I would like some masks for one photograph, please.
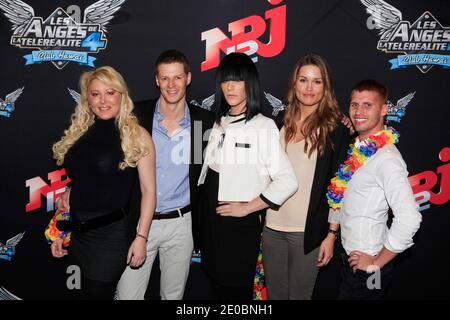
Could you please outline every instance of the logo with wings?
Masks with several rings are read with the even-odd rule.
[[[11,261],[11,260],[14,255],[16,251],[15,246],[20,242],[23,237],[25,233],[26,232],[20,233],[6,241],[6,245],[0,242],[0,259],[5,259],[3,260]]]
[[[3,287],[0,287],[0,300],[22,300],[22,299],[13,294]]]
[[[26,3],[20,0],[0,0],[0,8],[12,25],[12,34],[10,44],[23,49],[37,49],[24,56],[27,65],[35,64],[50,61],[59,69],[63,69],[69,62],[74,62],[92,67],[96,58],[91,55],[105,49],[107,44],[106,34],[107,30],[105,26],[110,22],[125,0],[100,0],[87,7],[84,12],[83,21],[77,22],[63,9],[59,7],[46,19],[34,15],[34,9]]]
[[[267,100],[272,108],[272,115],[276,117],[280,111],[285,110],[286,106],[282,103],[282,101],[269,93],[264,92],[264,95]],[[211,111],[215,101],[215,94],[213,94],[208,97],[204,99],[203,99],[201,104],[199,103],[195,100],[191,100],[190,103],[198,107]],[[73,98],[73,94],[71,93],[71,94]]]
[[[388,112],[386,117],[386,121],[391,121],[399,123],[405,114],[406,112],[406,107],[413,98],[415,94],[415,92],[413,92],[398,100],[396,105],[395,103],[395,105],[390,101],[387,102],[388,108]]]
[[[204,99],[203,99],[201,104],[199,103],[195,100],[191,100],[190,102],[191,104],[204,109],[211,111],[215,101],[215,94],[213,94],[208,97]]]
[[[401,11],[386,2],[382,0],[360,0],[362,4],[366,7],[366,11],[370,16],[370,24],[368,20],[368,29],[378,29],[380,39],[378,42],[377,49],[387,53],[404,53],[396,58],[389,60],[391,64],[391,69],[396,69],[414,65],[423,73],[427,72],[435,65],[440,65],[444,67],[450,67],[450,56],[446,54],[450,47],[450,27],[443,27],[440,23],[430,12],[426,11],[412,24],[408,21],[403,20]]]
[[[194,263],[201,263],[201,252],[200,250],[198,251],[193,251],[191,258],[191,264]]]
[[[15,102],[19,97],[22,94],[24,87],[22,87],[7,95],[4,101],[0,97],[0,114],[1,116],[10,117],[12,113],[15,109]]]
[[[264,92],[264,94],[267,100],[273,109],[272,114],[275,117],[279,115],[277,114],[281,111],[286,109],[286,105],[282,103],[282,101],[269,93]]]
[[[73,99],[76,103],[78,105],[80,103],[81,99],[81,94],[76,91],[72,89],[68,88],[67,88],[69,92],[69,93]]]

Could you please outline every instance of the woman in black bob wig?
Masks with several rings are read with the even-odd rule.
[[[200,190],[201,240],[202,268],[210,278],[217,299],[228,300],[250,300],[253,296],[253,283],[263,221],[266,208],[276,209],[297,190],[297,181],[291,165],[279,141],[279,132],[274,122],[261,114],[261,92],[258,72],[252,60],[244,53],[232,53],[223,58],[217,70],[215,96],[216,106],[216,120],[209,139],[204,162],[198,183],[202,185]]]

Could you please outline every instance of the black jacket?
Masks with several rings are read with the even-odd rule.
[[[198,203],[198,190],[197,183],[203,163],[203,151],[208,143],[207,139],[203,139],[205,131],[213,127],[214,119],[214,114],[199,107],[194,106],[188,103],[191,122],[191,150],[189,170],[190,198],[194,246],[197,251],[199,247],[199,234],[198,230],[199,224],[199,215],[197,211]],[[153,119],[157,100],[146,100],[144,101],[136,102],[134,112],[138,119],[140,124],[152,135]],[[140,201],[141,197],[139,183],[137,183],[134,188],[129,207],[130,222],[130,226],[134,228],[131,234],[134,240],[136,229],[140,214]],[[201,129],[201,135],[199,130],[194,135],[194,128]]]
[[[345,161],[347,152],[349,146],[350,140],[349,130],[344,125],[340,124],[331,134],[331,139],[333,143],[333,147],[329,144],[327,144],[323,154],[317,157],[316,165],[308,210],[305,228],[304,243],[304,253],[306,254],[318,247],[326,236],[328,232],[329,225],[328,220],[329,206],[327,202],[326,193],[331,179],[337,171],[339,165]]]
[[[342,124],[341,124],[331,133],[331,139],[333,145],[327,144],[323,154],[317,157],[307,216],[305,227],[304,244],[304,253],[306,254],[318,247],[326,236],[328,232],[329,225],[328,220],[329,206],[327,202],[326,193],[331,179],[337,171],[339,165],[345,161],[351,138],[350,139],[349,129]],[[284,114],[280,113],[276,122],[280,130],[283,125],[282,121]],[[300,189],[303,182],[299,181]]]

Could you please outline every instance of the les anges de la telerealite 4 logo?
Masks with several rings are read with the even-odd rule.
[[[386,2],[382,0],[360,0],[362,4],[366,7],[366,11],[370,16],[367,22],[368,29],[378,29],[380,39],[377,45],[378,50],[388,53],[404,53],[390,60],[391,65],[391,69],[403,68],[415,65],[422,73],[426,73],[435,65],[439,65],[445,68],[450,68],[450,56],[448,52],[450,49],[450,27],[444,27],[430,12],[426,11],[413,23],[403,20],[401,11]]]
[[[37,49],[24,56],[26,65],[36,64],[51,61],[58,69],[62,69],[70,62],[74,62],[92,67],[96,58],[92,56],[107,47],[106,26],[121,7],[125,0],[100,0],[88,6],[82,15],[78,6],[70,6],[65,10],[58,7],[46,18],[35,16],[33,7],[20,0],[0,0],[0,8],[12,25],[12,33],[10,44],[21,49]],[[70,7],[72,15],[67,14]]]

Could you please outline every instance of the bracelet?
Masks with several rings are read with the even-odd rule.
[[[337,238],[339,237],[339,231],[330,229],[327,231],[332,234]]]
[[[57,227],[58,221],[70,221],[70,212],[64,212],[57,210],[56,211],[53,217],[46,228],[44,233],[48,243],[50,244],[57,240],[63,240],[63,246],[66,247],[70,244],[71,231],[60,231]]]
[[[146,242],[148,242],[148,238],[138,233],[136,233],[136,237],[140,237],[146,240]]]

